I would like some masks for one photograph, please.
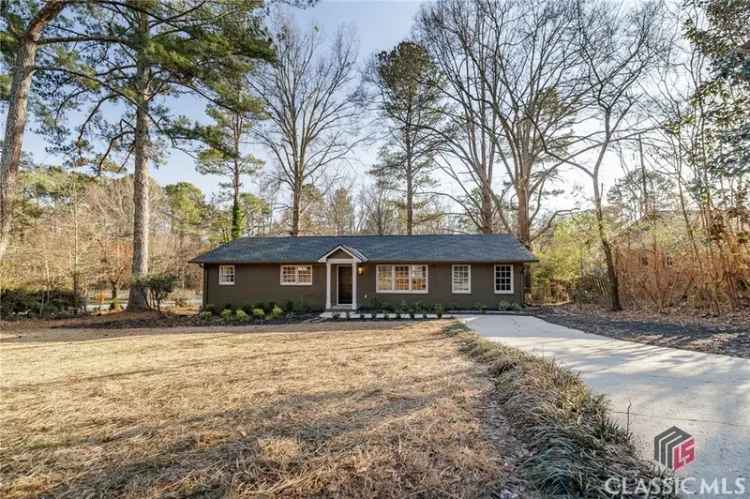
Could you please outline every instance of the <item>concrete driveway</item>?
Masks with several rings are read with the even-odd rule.
[[[677,475],[710,481],[726,478],[728,486],[732,486],[737,478],[744,477],[746,489],[742,497],[750,497],[750,360],[641,344],[594,335],[546,322],[535,317],[502,315],[480,315],[461,318],[470,327],[486,338],[542,356],[554,358],[558,363],[579,373],[594,392],[607,394],[614,416],[623,425],[629,424],[643,457],[653,459],[653,437],[672,426],[677,426],[696,438],[696,460],[682,469]],[[710,497],[731,496],[721,492]]]

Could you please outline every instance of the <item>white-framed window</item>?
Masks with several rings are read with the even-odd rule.
[[[428,265],[377,265],[376,270],[376,292],[381,293],[419,293],[424,294],[428,292]]]
[[[471,294],[471,265],[460,264],[458,265],[452,265],[452,294]]]
[[[219,285],[235,285],[235,265],[219,265]]]
[[[297,286],[306,285],[312,285],[312,265],[282,265],[280,272],[280,284],[283,285]]]
[[[513,266],[508,264],[500,264],[494,266],[494,278],[495,294],[513,294],[514,290],[513,277]]]

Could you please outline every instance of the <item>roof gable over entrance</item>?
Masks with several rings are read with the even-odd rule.
[[[322,263],[330,259],[345,259],[349,260],[352,259],[359,263],[367,261],[367,258],[359,251],[353,248],[342,245],[338,245],[319,258],[318,261]]]
[[[211,264],[228,263],[305,263],[323,261],[340,250],[362,261],[404,263],[415,262],[478,262],[531,262],[537,259],[519,241],[509,234],[475,235],[423,235],[405,236],[399,235],[377,236],[312,236],[290,237],[254,237],[240,238],[199,256],[191,261],[198,263]]]

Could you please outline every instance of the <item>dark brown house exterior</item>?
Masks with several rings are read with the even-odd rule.
[[[340,236],[242,238],[221,246],[192,260],[202,266],[204,271],[203,304],[221,307],[229,305],[236,307],[262,302],[301,303],[315,310],[355,310],[366,307],[375,308],[384,304],[440,304],[447,308],[474,309],[480,306],[495,308],[500,301],[523,304],[525,265],[537,259],[511,235],[497,235]]]

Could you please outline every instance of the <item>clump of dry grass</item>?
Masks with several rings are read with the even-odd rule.
[[[629,481],[662,477],[662,473],[653,465],[639,458],[633,444],[631,435],[609,417],[607,403],[603,397],[593,395],[578,376],[547,359],[526,354],[518,350],[482,338],[463,324],[455,323],[444,329],[447,336],[457,338],[461,343],[461,350],[471,358],[489,366],[489,372],[495,382],[496,391],[503,413],[513,416],[507,419],[531,455],[522,465],[524,476],[541,491],[555,497],[612,497],[605,487],[606,480],[612,477]]]
[[[502,450],[485,438],[478,401],[492,389],[484,368],[457,352],[455,341],[440,334],[445,321],[405,325],[377,323],[341,325],[341,331],[309,332],[306,324],[279,329],[251,329],[255,334],[215,331],[200,333],[170,330],[119,331],[111,338],[106,331],[27,332],[20,338],[0,344],[2,383],[0,451],[2,497],[207,497],[270,496],[387,497],[475,497],[489,495],[509,479]]]

